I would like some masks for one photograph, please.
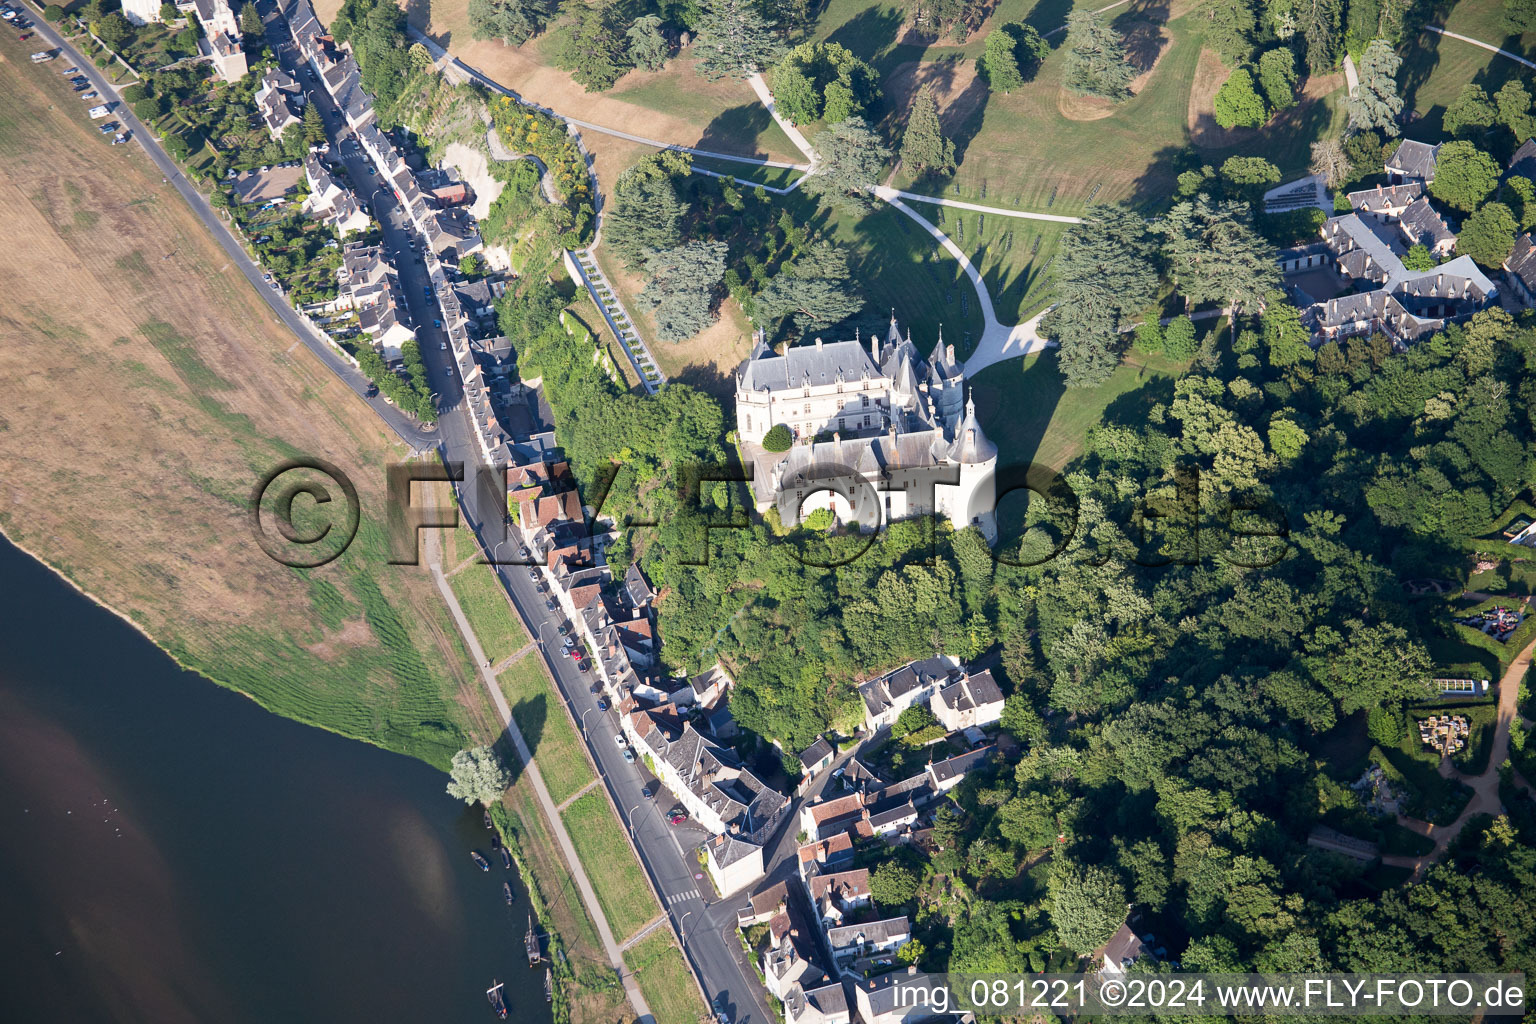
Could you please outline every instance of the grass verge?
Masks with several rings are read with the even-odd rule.
[[[497,679],[512,710],[514,719],[536,759],[550,794],[557,804],[569,798],[594,780],[595,774],[561,701],[554,691],[538,654],[531,651],[512,663]]]
[[[669,928],[659,928],[624,953],[624,958],[658,1024],[692,1024],[703,1016],[706,1011],[695,982]]]
[[[594,790],[573,802],[562,814],[567,830],[591,881],[603,910],[616,938],[621,942],[656,916],[659,908],[605,793]]]
[[[449,578],[449,583],[487,656],[494,666],[528,643],[528,635],[514,613],[499,581],[488,566],[471,564]]]

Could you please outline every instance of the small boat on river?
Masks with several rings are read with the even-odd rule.
[[[488,810],[486,810],[483,815],[483,822],[486,829],[489,830],[493,828],[492,820]]]
[[[514,903],[514,894],[510,884],[503,882],[503,888],[504,896],[507,904],[510,905]]]
[[[489,862],[477,851],[471,851],[471,857],[477,867],[484,871],[489,871]]]
[[[500,848],[505,870],[511,870],[513,866],[512,859],[509,850],[505,847]]]
[[[493,986],[487,990],[487,997],[493,1009],[500,1019],[505,1019],[509,1016],[502,994],[503,984],[493,980]]]

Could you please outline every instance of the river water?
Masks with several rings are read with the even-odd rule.
[[[519,880],[494,857],[491,874],[474,868],[468,850],[494,855],[479,815],[444,795],[445,777],[422,763],[271,715],[248,700],[181,669],[128,625],[85,598],[30,557],[0,538],[0,1021],[288,1022],[481,1021],[494,1019],[484,993],[493,977],[506,982],[511,1018],[521,1024],[548,1024],[541,972],[528,969],[521,944],[530,907]],[[511,880],[517,902],[506,906],[501,883]]]

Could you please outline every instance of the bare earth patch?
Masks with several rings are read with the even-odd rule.
[[[1125,47],[1128,59],[1139,72],[1129,85],[1132,95],[1139,95],[1148,83],[1171,43],[1172,37],[1162,25],[1140,20],[1123,29]],[[1103,97],[1080,96],[1063,87],[1058,92],[1058,109],[1063,116],[1076,121],[1090,121],[1106,118],[1115,113],[1119,105]]]
[[[1327,97],[1341,88],[1345,79],[1342,73],[1308,77],[1296,104],[1278,113],[1265,125],[1258,128],[1238,127],[1227,129],[1220,126],[1214,117],[1214,96],[1230,74],[1215,52],[1207,48],[1202,50],[1190,94],[1187,121],[1192,143],[1198,147],[1210,149],[1225,149],[1251,140],[1261,133],[1285,129],[1306,119],[1317,103],[1327,103]]]
[[[974,62],[921,61],[900,64],[882,80],[881,87],[893,109],[904,115],[917,91],[924,85],[931,87],[939,107],[941,121],[945,130],[952,133],[980,109],[987,97],[987,89],[976,73]]]

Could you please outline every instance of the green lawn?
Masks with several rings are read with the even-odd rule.
[[[621,942],[656,916],[659,908],[605,793],[594,790],[572,803],[562,814],[562,818],[597,894],[599,902],[616,938]]]
[[[471,565],[449,578],[449,583],[487,656],[493,665],[503,660],[528,643],[528,636],[515,614],[500,583],[487,566]]]
[[[633,974],[658,1024],[694,1024],[706,1012],[696,983],[669,929],[659,928],[623,954],[625,963]]]
[[[1529,88],[1531,71],[1515,62],[1468,43],[1424,31],[1401,48],[1404,60],[1399,76],[1404,103],[1425,120],[1406,129],[1406,136],[1428,140],[1440,136],[1442,114],[1466,84],[1481,84],[1491,97],[1509,79],[1523,77]],[[1441,23],[1447,29],[1530,57],[1536,53],[1536,32],[1519,37],[1506,37],[1499,25],[1503,0],[1461,0],[1452,7]]]
[[[594,779],[593,770],[561,701],[555,693],[537,653],[530,652],[514,662],[497,679],[513,712],[514,718],[533,754],[552,797],[559,803],[571,797]]]
[[[973,386],[978,415],[985,431],[1013,463],[1032,462],[1060,469],[1082,452],[1089,428],[1109,420],[1138,423],[1152,403],[1172,399],[1172,381],[1186,366],[1162,356],[1129,355],[1106,384],[1098,388],[1067,393],[1062,382],[1055,350],[993,366],[974,377]]]

